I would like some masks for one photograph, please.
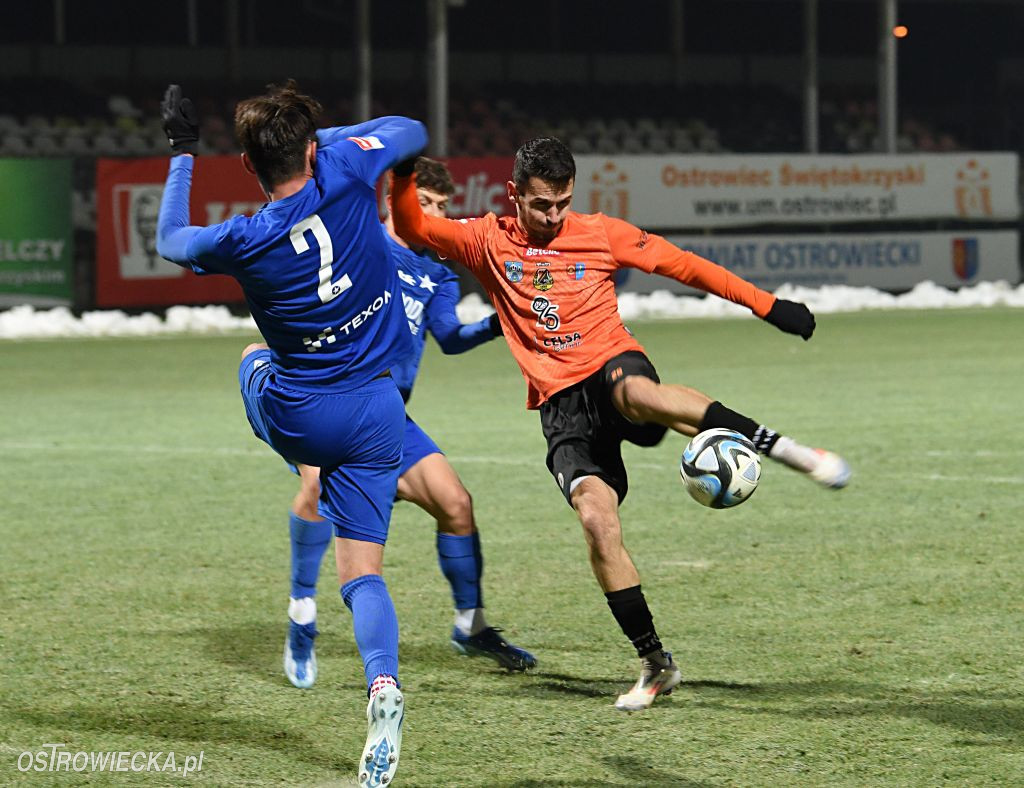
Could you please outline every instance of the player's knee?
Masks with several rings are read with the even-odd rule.
[[[307,495],[300,493],[293,501],[292,511],[299,517],[308,521],[315,521],[321,519],[316,498],[311,498]]]
[[[453,489],[451,495],[446,498],[443,507],[443,531],[462,536],[471,534],[474,529],[473,507],[471,495],[465,488],[459,485],[457,489]]]
[[[600,551],[607,547],[621,543],[621,527],[612,501],[601,491],[584,490],[583,485],[573,494],[573,504],[589,544]]]
[[[320,519],[318,507],[319,493],[319,485],[314,486],[304,483],[294,498],[292,506],[292,510],[296,515],[305,520],[316,520]]]
[[[269,349],[267,343],[253,343],[246,346],[242,353],[241,358],[244,360],[247,356],[256,351]]]

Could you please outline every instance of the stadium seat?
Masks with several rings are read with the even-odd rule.
[[[137,133],[132,133],[125,136],[122,142],[122,152],[127,155],[134,156],[145,156],[151,154],[151,146],[147,140]]]
[[[34,139],[31,147],[32,155],[50,157],[62,155],[64,151],[57,142],[54,137],[48,134],[38,134]]]
[[[580,133],[568,139],[568,145],[571,151],[576,155],[593,153],[594,149],[588,138]]]
[[[688,153],[695,151],[693,140],[688,130],[677,126],[671,133],[670,141],[671,149],[677,152]]]
[[[655,154],[663,154],[671,152],[672,148],[667,137],[662,131],[658,130],[647,134],[645,146],[648,152]]]
[[[109,133],[106,132],[97,134],[93,141],[93,147],[94,151],[97,156],[118,156],[121,152],[119,146],[115,137]]]
[[[629,154],[642,154],[648,151],[643,139],[639,135],[631,132],[623,137],[620,149],[622,153]]]
[[[8,133],[4,135],[2,144],[0,144],[0,153],[5,156],[16,157],[23,157],[33,155],[24,138],[21,134]]]

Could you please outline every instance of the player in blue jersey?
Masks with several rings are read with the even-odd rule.
[[[401,470],[397,493],[399,499],[413,502],[436,519],[437,527],[436,544],[440,569],[450,584],[455,610],[455,621],[450,642],[462,654],[488,657],[511,671],[523,671],[537,664],[532,654],[507,642],[484,618],[481,583],[483,560],[470,495],[434,441],[407,414]],[[386,237],[398,269],[406,318],[415,349],[392,366],[392,373],[404,400],[409,401],[429,331],[446,354],[462,353],[502,334],[494,316],[463,326],[455,312],[460,296],[457,275],[423,251],[414,251],[394,233],[389,215]],[[301,477],[301,487],[293,502],[290,520],[292,567],[289,630],[284,657],[284,672],[293,685],[305,689],[316,680],[317,666],[313,642],[317,634],[315,594],[320,563],[328,545],[330,524],[318,517],[319,475],[316,468],[291,466]],[[443,217],[455,186],[445,165],[421,156],[416,163],[418,197],[425,213]]]
[[[354,127],[315,130],[321,106],[291,83],[237,104],[234,122],[245,168],[257,178],[269,202],[252,217],[238,216],[209,227],[189,226],[189,194],[198,138],[198,117],[177,86],[170,86],[160,108],[173,153],[158,221],[158,250],[163,257],[201,273],[224,273],[237,279],[267,345],[249,345],[238,369],[247,415],[256,433],[288,460],[321,469],[319,512],[334,527],[337,565],[342,598],[352,612],[354,630],[368,685],[368,737],[359,761],[360,785],[390,783],[397,768],[405,703],[398,684],[398,626],[393,604],[381,575],[383,551],[401,463],[405,418],[403,400],[388,369],[412,350],[396,269],[379,227],[374,185],[383,172],[421,150],[428,141],[422,123],[399,117],[380,118]]]

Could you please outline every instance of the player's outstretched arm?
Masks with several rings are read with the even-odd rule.
[[[434,337],[445,354],[461,354],[501,335],[501,330],[494,315],[470,324],[464,324],[459,320],[456,309],[461,296],[456,277],[452,276],[439,285],[438,291],[429,303],[427,313],[427,328]]]
[[[626,265],[668,277],[747,307],[756,315],[783,331],[809,339],[815,328],[814,316],[804,304],[779,299],[713,262],[690,252],[682,250],[657,235],[647,233],[626,222],[609,217],[602,217],[615,259]]]
[[[375,186],[380,177],[389,169],[401,162],[419,154],[427,146],[428,138],[425,126],[419,121],[400,116],[385,116],[351,127],[340,127],[318,131],[317,136],[318,143],[329,156],[340,155],[350,169],[355,171],[362,180],[371,186]]]
[[[396,233],[407,242],[414,246],[426,246],[444,258],[457,260],[472,271],[476,271],[484,262],[486,229],[494,218],[492,214],[478,220],[457,220],[425,215],[419,203],[416,187],[416,176],[413,170],[413,162],[407,159],[394,168],[391,181],[392,217]]]
[[[382,116],[358,124],[321,129],[316,132],[319,147],[326,147],[347,139],[351,137],[362,137],[375,136],[378,130],[385,129],[385,133],[396,121],[401,122],[409,119],[401,116]]]
[[[157,231],[157,251],[163,258],[201,273],[206,270],[196,264],[206,249],[215,245],[217,236],[216,228],[203,228],[189,225],[189,200],[194,158],[198,151],[199,119],[191,100],[183,97],[179,85],[169,85],[160,106],[163,124],[172,152],[170,167],[160,206]]]

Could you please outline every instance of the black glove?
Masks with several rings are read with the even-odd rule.
[[[802,303],[781,299],[777,299],[764,320],[784,332],[800,335],[806,342],[812,335],[815,328],[815,319],[813,313]]]
[[[173,84],[168,86],[160,106],[164,129],[169,141],[173,155],[190,154],[194,156],[198,153],[199,131],[199,118],[191,99],[181,97],[181,86]]]
[[[490,329],[494,337],[499,337],[503,335],[503,331],[496,312],[489,317],[489,323]]]
[[[413,174],[416,162],[419,156],[417,155],[401,161],[392,168],[395,175],[399,177],[406,177]]]

